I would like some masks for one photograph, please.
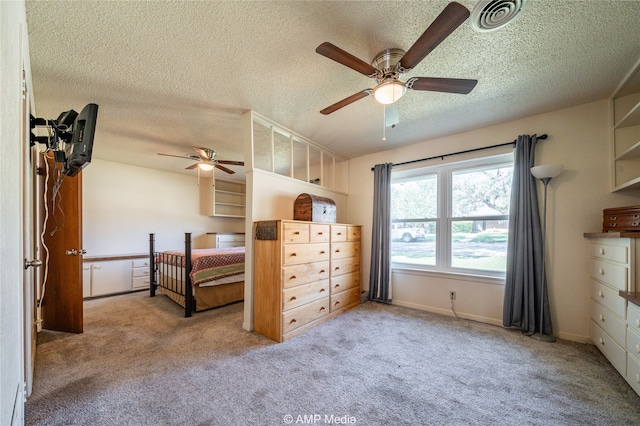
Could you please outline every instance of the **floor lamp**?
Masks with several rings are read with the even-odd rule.
[[[544,291],[546,284],[545,266],[546,260],[546,230],[547,208],[547,186],[551,179],[555,177],[561,173],[563,169],[563,165],[553,164],[551,165],[541,165],[533,167],[530,170],[533,176],[538,179],[541,180],[544,185],[543,232],[542,261],[542,278],[540,302],[541,307],[540,322],[540,331],[538,335],[534,333],[531,337],[537,340],[548,342],[555,342],[555,338],[553,335],[543,334],[544,308]]]

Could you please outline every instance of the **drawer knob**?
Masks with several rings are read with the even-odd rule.
[[[298,235],[301,233],[298,231],[293,232],[294,235]]]
[[[640,383],[640,374],[636,374],[635,379],[636,379],[636,383]]]
[[[640,318],[637,318],[636,321],[636,327],[640,328]]]
[[[611,215],[610,220],[617,220],[617,216],[612,216]]]
[[[604,294],[600,289],[599,294],[599,296],[602,298],[604,298]]]
[[[293,295],[290,299],[290,301],[293,301],[298,299],[294,296]]]
[[[290,324],[297,322],[296,321],[296,319],[291,319]]]
[[[599,337],[599,341],[601,345],[604,345],[605,343],[603,339],[601,338],[603,337]]]
[[[633,215],[633,219],[640,219],[640,215]]]
[[[605,322],[605,318],[604,315],[601,314],[599,315],[601,322]]]
[[[321,287],[320,292],[324,292],[325,290],[326,289],[322,288]]]
[[[606,249],[602,248],[600,250],[601,255],[605,255],[605,250]]]
[[[341,285],[339,284],[337,284],[333,287],[336,288],[337,288]]]
[[[334,306],[340,305],[338,304],[341,302],[337,301],[334,303]]]
[[[291,253],[290,257],[291,256],[294,257],[298,255],[295,253]]]
[[[325,253],[324,249],[323,251],[320,251],[320,254],[325,254]]]
[[[320,311],[322,311],[326,309],[323,305],[320,309]]]
[[[320,235],[323,235],[323,232],[319,232],[316,234]]]
[[[335,252],[338,253],[341,251],[338,249],[337,248]]]
[[[337,235],[342,235],[342,233],[341,232],[337,232]]]
[[[323,273],[325,273],[325,271],[326,270],[322,269],[318,272],[322,274]]]
[[[599,271],[600,275],[604,276],[605,274],[605,272],[603,268],[599,268]]]
[[[290,278],[290,280],[293,280],[297,278],[295,275],[292,275]]]
[[[636,352],[639,353],[640,353],[640,344],[636,345]]]

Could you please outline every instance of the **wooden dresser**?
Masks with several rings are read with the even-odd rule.
[[[361,226],[354,225],[285,220],[255,222],[254,227],[255,240],[254,249],[254,331],[280,343],[299,334],[359,304],[361,289],[360,275],[361,263]]]
[[[640,288],[640,232],[607,232],[601,233],[584,234],[589,240],[589,260],[590,293],[591,297],[589,335],[590,339],[634,389],[640,395],[640,313],[633,297]]]

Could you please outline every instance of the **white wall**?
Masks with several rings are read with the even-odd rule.
[[[184,232],[191,232],[194,248],[207,247],[206,232],[244,232],[244,219],[211,217],[200,214],[200,203],[198,182],[196,176],[167,172],[95,159],[82,171],[83,185],[83,244],[88,256],[119,254],[148,253],[149,247],[149,233],[155,233],[156,245],[157,250],[176,249],[184,248]]]
[[[23,53],[28,64],[28,49],[26,25],[25,6],[23,1],[8,2],[2,1],[0,7],[0,145],[2,152],[0,159],[0,257],[2,264],[0,273],[0,424],[5,425],[23,424],[23,396],[24,370],[23,350],[24,346],[22,289],[23,281],[23,253],[22,193],[23,189],[22,166],[24,147],[22,140],[22,83]]]
[[[602,208],[640,204],[640,191],[624,193],[609,193],[609,103],[604,100],[597,102],[538,115],[448,137],[436,139],[349,160],[349,222],[363,224],[363,286],[368,289],[370,261],[373,191],[373,173],[371,169],[376,163],[391,162],[395,163],[511,141],[521,134],[548,134],[549,138],[539,143],[536,152],[536,164],[562,163],[566,171],[551,181],[548,191],[548,231],[547,262],[551,310],[554,333],[561,338],[579,341],[588,341],[588,315],[587,242],[583,237],[584,232],[600,232],[602,225]],[[457,290],[456,310],[460,316],[502,325],[503,284],[497,285],[490,280],[482,282],[438,274],[393,272],[393,303],[451,315],[448,296],[448,290]],[[542,184],[538,192],[542,200]],[[394,140],[388,136],[390,146]],[[429,163],[418,163],[423,166]]]

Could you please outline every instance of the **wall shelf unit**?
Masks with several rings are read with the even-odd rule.
[[[246,184],[242,182],[208,178],[204,178],[200,185],[201,213],[210,216],[240,218],[244,218],[246,211]]]
[[[612,192],[631,189],[640,190],[640,63],[639,61],[614,93],[611,99],[612,117],[611,158],[611,176]]]

